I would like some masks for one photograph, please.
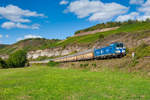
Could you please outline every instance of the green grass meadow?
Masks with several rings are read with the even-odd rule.
[[[141,76],[140,73],[133,73],[123,72],[115,70],[104,69],[100,71],[96,72],[88,71],[88,70],[66,69],[58,68],[54,67],[42,66],[37,66],[33,65],[35,66],[25,68],[9,69],[0,69],[0,100],[150,100],[150,77],[146,76]]]

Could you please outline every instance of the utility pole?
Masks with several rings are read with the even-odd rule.
[[[136,58],[135,57],[135,52],[132,52],[132,59]]]

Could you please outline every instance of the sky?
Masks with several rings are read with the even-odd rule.
[[[0,0],[0,44],[12,44],[20,40],[26,39],[29,38],[37,38],[58,39],[65,39],[66,37],[73,36],[75,31],[82,29],[101,23],[111,21],[122,21],[120,22],[126,21],[130,19],[135,20],[145,20],[150,17],[150,0]]]

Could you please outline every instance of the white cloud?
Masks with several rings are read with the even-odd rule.
[[[31,27],[31,29],[39,29],[40,25],[41,24],[33,24]]]
[[[16,26],[15,23],[11,22],[4,22],[1,26],[2,28],[11,29],[9,28],[14,28]]]
[[[3,28],[7,29],[16,28],[29,29],[39,29],[40,25],[38,24],[34,24],[31,26],[26,25],[24,24],[12,22],[5,22],[0,26]]]
[[[0,7],[0,19],[6,19],[7,21],[2,24],[1,27],[7,29],[15,28],[28,29],[39,29],[40,24],[39,26],[39,24],[27,25],[24,23],[28,23],[32,21],[28,18],[33,17],[47,17],[43,14],[40,14],[34,11],[26,10],[22,9],[17,6],[13,5],[9,5],[5,7]]]
[[[0,38],[4,37],[2,36],[4,35],[0,34]],[[7,38],[10,36],[6,35],[4,36]]]
[[[10,35],[6,35],[6,38],[10,37],[8,36]]]
[[[0,7],[0,15],[1,17],[11,21],[14,22],[30,22],[30,20],[26,18],[29,17],[40,17],[38,16],[43,17],[44,17],[44,14],[38,14],[38,13],[34,11],[35,12],[28,10],[24,10],[16,6],[12,5],[9,5],[5,7]]]
[[[26,35],[22,38],[18,38],[17,41],[18,41],[31,38],[41,38],[43,37],[39,35],[35,35],[29,34],[27,35]]]
[[[23,38],[17,38],[16,41],[24,40],[23,39]]]
[[[149,16],[143,15],[144,16],[139,16],[137,19],[137,20],[144,21],[149,18],[150,18],[150,14]]]
[[[132,12],[132,13],[125,15],[121,15],[117,17],[116,21],[120,21],[121,22],[131,20],[135,20],[139,17],[139,13],[135,12]]]
[[[133,12],[127,15],[121,15],[116,18],[116,21],[125,22],[123,21],[134,20],[145,21],[146,19],[150,18],[150,16],[142,15],[140,15],[140,14],[136,12]]]
[[[60,3],[60,5],[65,5],[69,3],[68,1],[64,0],[62,0]]]
[[[0,34],[0,38],[2,38],[4,36]]]
[[[138,12],[143,13],[143,15],[141,14],[142,15],[138,17],[138,20],[147,20],[145,19],[150,18],[150,0],[148,0],[143,4],[142,5],[138,10]]]
[[[144,21],[149,18],[150,18],[150,0],[148,0],[144,3],[143,1],[143,3],[137,10],[137,12],[133,12],[127,15],[121,15],[118,17],[117,17],[116,21],[126,21],[130,19],[132,20],[136,20],[135,19],[140,21]],[[141,0],[137,0],[139,1]]]
[[[142,5],[143,6],[138,9],[139,11],[144,13],[146,15],[150,15],[150,0],[146,0],[148,1],[146,2]]]
[[[89,20],[91,21],[102,20],[106,20],[104,21],[109,20],[111,20],[113,17],[127,12],[127,8],[118,4],[114,3],[110,3],[112,4],[105,4],[104,9],[103,7],[103,11],[102,11],[95,13],[91,16]]]
[[[130,0],[130,4],[134,4],[138,5],[139,4],[143,4],[144,2],[144,0]]]
[[[104,3],[98,0],[91,0],[93,1],[87,0],[79,0],[71,2],[69,6],[68,7],[67,11],[70,12],[74,13],[76,14],[78,18],[84,18],[88,16],[89,16],[89,20],[92,21],[105,21],[110,20],[114,17],[121,14],[126,13],[128,11],[128,7],[126,7],[122,5],[115,3]]]
[[[26,35],[25,34],[24,39],[33,38],[41,38],[43,37],[39,35],[35,35],[29,34],[30,35]]]

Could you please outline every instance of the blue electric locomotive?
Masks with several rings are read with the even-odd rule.
[[[108,46],[97,49],[94,49],[94,58],[100,58],[115,57],[121,57],[126,55],[126,48],[124,44],[123,43],[119,43],[118,42],[111,44]]]

